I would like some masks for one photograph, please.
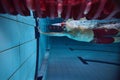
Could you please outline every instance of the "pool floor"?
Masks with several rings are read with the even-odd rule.
[[[85,43],[79,43],[82,45],[76,44],[67,44],[68,42],[69,41],[65,42],[63,41],[60,43],[58,38],[58,43],[56,42],[57,43],[52,43],[49,56],[49,60],[48,64],[46,80],[120,80],[119,73],[120,75],[120,62],[119,58],[120,56],[119,52],[113,52],[107,51],[107,50],[102,52],[102,49],[101,51],[93,49],[94,50],[89,49],[89,50],[84,49],[76,50],[71,50],[70,47],[75,48],[79,46],[82,46],[83,49],[86,45],[87,46],[91,44],[85,45],[83,44]],[[98,45],[93,45],[96,47],[101,47]],[[111,47],[109,46],[105,46],[104,48]],[[52,41],[54,42],[54,40]]]

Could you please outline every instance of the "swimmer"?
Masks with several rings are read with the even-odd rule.
[[[111,21],[105,22],[105,23],[99,20],[85,20],[81,19],[83,20],[69,20],[65,22],[61,23],[59,23],[63,26],[65,26],[64,30],[61,32],[43,32],[40,30],[39,30],[41,34],[43,34],[49,36],[57,36],[62,37],[60,36],[65,36],[71,39],[78,41],[88,42],[103,43],[115,43],[120,42],[120,23],[117,22],[113,23],[112,22],[114,21],[109,22]]]

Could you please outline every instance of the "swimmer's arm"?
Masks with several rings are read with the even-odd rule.
[[[42,32],[40,29],[39,31],[40,33],[45,35],[48,36],[66,36],[66,33],[64,32]]]
[[[48,36],[64,36],[66,35],[62,32],[44,32],[40,33]]]

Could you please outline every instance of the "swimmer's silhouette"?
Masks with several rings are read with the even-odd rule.
[[[61,23],[60,22],[62,28],[64,25],[64,30],[61,32],[42,32],[40,29],[40,33],[48,36],[65,36],[69,38],[74,40],[88,42],[103,43],[115,43],[120,42],[120,25],[119,20],[107,20],[109,21],[101,20],[87,20],[81,19],[83,20],[69,20],[65,22]]]

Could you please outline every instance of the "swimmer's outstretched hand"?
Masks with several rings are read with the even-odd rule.
[[[45,32],[42,32],[40,28],[38,26],[38,32],[42,34],[43,33]]]

